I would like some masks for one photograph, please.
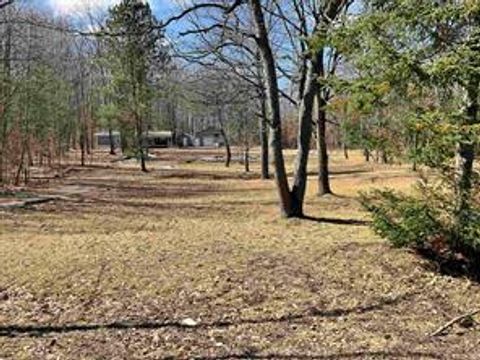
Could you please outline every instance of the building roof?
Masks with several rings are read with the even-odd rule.
[[[151,138],[172,138],[173,136],[173,132],[171,131],[149,131],[148,133],[147,131],[147,136]]]
[[[101,132],[97,132],[93,135],[98,137],[103,136],[110,136],[109,132],[107,131],[99,131]],[[112,131],[112,136],[120,136],[120,132],[118,131]]]

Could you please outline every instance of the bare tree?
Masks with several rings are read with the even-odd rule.
[[[326,39],[329,27],[334,26],[338,18],[351,2],[344,0],[315,1],[313,0],[275,1],[252,0],[248,1],[230,1],[224,0],[219,2],[195,1],[182,12],[189,15],[194,26],[184,34],[194,34],[204,43],[208,45],[205,49],[224,62],[229,63],[234,72],[242,71],[242,75],[247,74],[249,64],[240,60],[250,59],[250,71],[255,59],[259,65],[260,85],[260,98],[264,100],[262,113],[266,115],[270,131],[270,148],[274,166],[274,174],[280,201],[282,215],[289,217],[303,217],[303,206],[307,182],[307,167],[312,137],[313,121],[317,116],[317,128],[319,169],[319,194],[331,192],[328,177],[328,155],[326,149],[326,107],[331,95],[329,89],[318,81],[324,79],[335,70],[338,55],[328,46],[312,48],[310,44],[315,43],[314,39]],[[281,100],[282,96],[298,107],[298,149],[294,169],[294,177],[291,189],[287,177],[282,147],[282,129]],[[280,83],[282,76],[291,82],[291,88],[297,88],[297,99],[294,99],[281,88]],[[317,102],[318,115],[314,116],[315,102]],[[201,55],[202,60],[208,56]]]
[[[306,126],[305,131],[299,131],[299,139],[300,151],[297,158],[297,172],[307,168],[302,163],[307,157],[310,146],[309,137],[301,137],[302,134],[309,134],[308,118],[316,119],[316,127],[318,159],[318,195],[331,193],[329,177],[328,156],[326,137],[327,113],[327,107],[332,95],[331,89],[328,85],[329,78],[335,73],[340,57],[335,48],[328,43],[328,34],[332,29],[340,24],[352,1],[348,0],[294,0],[288,1],[276,0],[271,15],[280,20],[284,31],[284,38],[288,40],[287,50],[293,54],[289,57],[294,62],[290,67],[297,71],[292,75],[292,83],[298,91],[299,115],[299,126]],[[301,198],[304,191],[304,184],[298,183],[298,193]],[[317,110],[317,116],[313,116],[315,101]],[[307,117],[303,122],[302,117]]]

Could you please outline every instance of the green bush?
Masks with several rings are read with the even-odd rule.
[[[456,114],[446,114],[446,120],[442,120],[442,112],[432,112],[415,118],[411,120],[411,125],[421,142],[415,150],[415,158],[424,173],[414,196],[402,194],[389,190],[377,190],[361,196],[361,203],[373,216],[373,228],[377,234],[389,240],[394,246],[401,247],[405,246],[431,250],[442,257],[463,258],[468,259],[471,265],[477,264],[480,272],[480,176],[475,166],[470,177],[472,185],[463,189],[459,183],[459,173],[455,150],[459,143],[469,143],[480,147],[480,126],[461,126]]]
[[[439,220],[440,216],[439,211],[419,199],[403,195],[390,190],[376,190],[371,193],[361,195],[361,204],[372,214],[373,220],[372,226],[377,234],[389,240],[395,247],[414,246],[419,247],[423,246],[432,239],[443,234],[444,230]]]
[[[459,227],[459,217],[456,211],[456,197],[452,185],[447,181],[452,177],[447,176],[434,184],[420,183],[417,197],[401,194],[391,190],[377,190],[361,195],[361,205],[372,214],[372,227],[377,234],[387,239],[396,247],[409,247],[419,249],[429,249],[434,251],[442,257],[454,257],[459,255],[477,263],[480,253],[480,204],[478,196],[472,195],[469,208],[461,214],[462,220]]]

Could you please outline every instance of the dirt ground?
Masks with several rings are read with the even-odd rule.
[[[429,337],[430,333],[454,317],[474,309],[480,305],[480,286],[470,280],[439,275],[431,265],[406,250],[393,249],[374,235],[364,223],[369,218],[359,207],[355,198],[360,190],[388,186],[408,191],[415,179],[406,166],[376,166],[364,163],[359,154],[353,154],[348,161],[335,152],[332,158],[334,196],[315,197],[314,160],[306,210],[312,220],[286,220],[279,218],[276,196],[272,182],[258,179],[258,163],[254,162],[252,174],[245,174],[239,163],[226,170],[220,161],[221,151],[159,150],[148,174],[140,173],[135,161],[111,162],[106,153],[97,153],[85,169],[71,168],[65,178],[37,179],[37,185],[22,191],[36,196],[58,196],[58,200],[24,209],[0,210],[0,359],[356,359],[480,359],[480,334],[477,327],[454,326],[441,336]]]

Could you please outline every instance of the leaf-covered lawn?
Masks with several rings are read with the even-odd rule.
[[[338,194],[320,199],[315,197],[315,178],[313,174],[307,209],[313,220],[283,220],[278,217],[273,183],[259,181],[256,173],[246,176],[238,164],[228,171],[219,163],[200,161],[206,154],[189,151],[161,150],[148,175],[138,172],[136,164],[127,162],[73,172],[66,178],[30,190],[36,193],[62,194],[63,200],[26,209],[0,212],[0,359],[476,359],[480,357],[478,328],[466,329],[456,325],[442,337],[428,338],[428,334],[453,317],[476,308],[480,302],[480,286],[465,279],[455,279],[435,274],[426,263],[407,251],[390,248],[361,223],[367,218],[353,198],[359,190],[385,185],[408,190],[414,178],[405,167],[364,165],[357,154],[349,161],[333,156],[333,190]]]

